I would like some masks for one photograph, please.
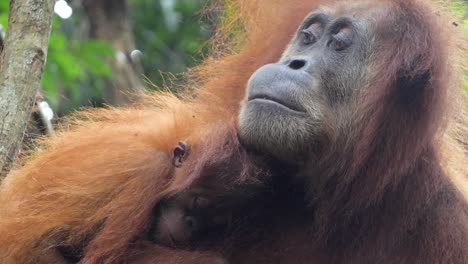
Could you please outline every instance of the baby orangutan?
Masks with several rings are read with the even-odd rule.
[[[256,193],[260,193],[260,185],[253,184],[245,185],[240,185],[234,188],[226,189],[223,185],[223,181],[219,178],[217,174],[204,173],[185,190],[165,198],[159,203],[155,209],[155,218],[154,223],[150,231],[150,239],[159,245],[178,248],[188,248],[193,247],[196,242],[203,238],[219,235],[227,230],[234,214],[242,209],[245,204],[254,197]],[[173,164],[177,169],[181,168],[190,153],[190,146],[185,142],[180,142],[173,150]],[[239,176],[231,174],[234,172],[229,172],[226,176],[234,178]]]

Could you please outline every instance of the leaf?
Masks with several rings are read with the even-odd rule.
[[[100,77],[110,77],[112,74],[112,70],[109,64],[107,63],[111,57],[115,54],[115,50],[108,44],[102,41],[92,40],[84,42],[75,51],[78,58],[79,56],[81,66],[88,70],[92,74],[96,75]]]

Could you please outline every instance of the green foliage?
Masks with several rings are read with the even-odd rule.
[[[466,1],[454,1],[454,2],[451,8],[451,11],[459,16],[463,21],[461,26],[464,28],[465,32],[467,32],[468,34],[468,5]]]
[[[50,39],[48,58],[45,72],[41,84],[49,100],[54,108],[60,111],[66,111],[73,107],[79,107],[86,100],[90,100],[89,97],[100,97],[100,92],[103,86],[95,86],[91,93],[87,92],[83,92],[83,88],[86,84],[93,83],[93,79],[112,76],[112,72],[110,67],[106,62],[114,53],[113,48],[105,42],[93,40],[78,40],[68,38],[60,29],[61,20],[54,16],[53,29]],[[66,104],[60,103],[64,96],[68,98]]]
[[[202,57],[202,50],[211,33],[211,23],[201,20],[201,10],[208,0],[129,0],[133,27],[137,49],[142,51],[141,61],[145,75],[154,83],[160,87],[163,83],[162,73],[179,73],[201,61]],[[75,7],[73,16],[69,19],[63,20],[56,16],[54,17],[47,62],[45,72],[41,83],[44,91],[53,108],[61,114],[84,105],[100,104],[105,84],[105,77],[112,77],[111,67],[106,63],[113,56],[114,52],[110,45],[100,41],[90,40],[81,32],[83,23],[87,18],[80,9]],[[0,24],[7,27],[9,0],[0,0]]]
[[[154,83],[159,86],[162,84],[163,80],[161,73],[169,72],[175,74],[185,71],[187,67],[192,67],[201,61],[203,54],[203,49],[211,34],[212,28],[212,24],[207,21],[202,19],[202,8],[207,4],[207,0],[164,0],[160,1],[148,0],[130,0],[131,12],[133,27],[137,48],[143,52],[141,59],[145,75]]]
[[[62,20],[55,15],[53,18],[53,26],[49,44],[47,63],[41,83],[44,92],[53,108],[60,113],[68,112],[69,110],[90,102],[91,98],[100,98],[103,82],[96,81],[105,77],[112,77],[111,67],[105,62],[114,54],[113,48],[104,42],[100,41],[85,39],[80,39],[73,37],[78,25],[77,20]],[[6,27],[8,20],[8,11],[9,1],[0,1],[0,24]]]
[[[41,84],[52,106],[60,112],[66,112],[73,108],[79,107],[90,102],[94,98],[100,98],[103,85],[96,85],[95,79],[113,76],[110,66],[106,62],[114,53],[113,48],[105,42],[94,40],[72,38],[76,26],[73,20],[69,21],[65,21],[55,16],[53,22],[53,28],[50,39],[48,57],[46,68]],[[62,27],[64,23],[71,23],[71,30],[69,33]],[[90,83],[95,86],[89,87]]]
[[[7,1],[3,0],[5,1],[0,1],[0,24],[3,25],[4,28],[7,28],[8,22],[8,17],[9,5],[9,1]]]

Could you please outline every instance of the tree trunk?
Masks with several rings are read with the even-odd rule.
[[[30,115],[36,93],[39,87],[47,55],[48,42],[51,30],[51,21],[55,0],[10,0],[10,7],[8,33],[4,42],[4,48],[1,55],[0,74],[0,173],[5,175],[17,156]]]
[[[118,105],[123,105],[132,101],[143,90],[141,65],[136,61],[132,61],[130,54],[135,48],[129,17],[129,8],[126,0],[83,0],[82,5],[89,18],[90,30],[90,37],[106,41],[114,47],[116,51],[115,58],[110,62],[114,73],[112,80],[108,80],[104,98],[107,103]]]

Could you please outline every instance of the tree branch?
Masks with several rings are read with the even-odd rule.
[[[39,87],[47,55],[48,42],[51,30],[51,22],[55,0],[10,0],[9,26],[1,56],[0,73],[0,174],[6,174],[17,156],[30,115],[36,93]]]

